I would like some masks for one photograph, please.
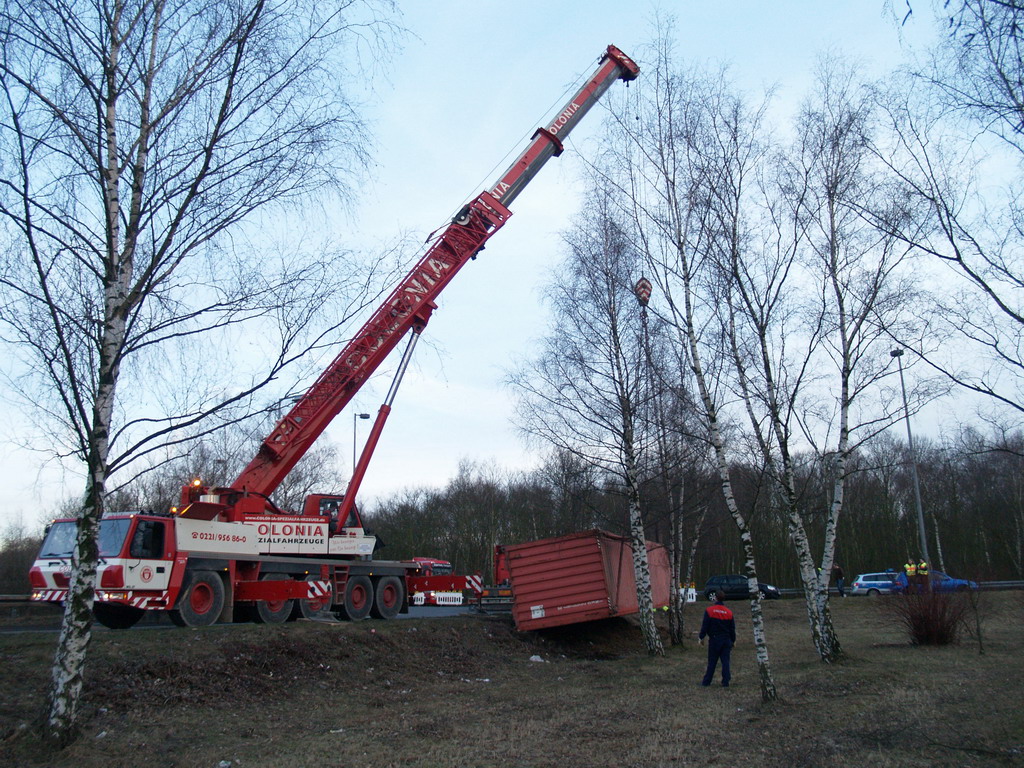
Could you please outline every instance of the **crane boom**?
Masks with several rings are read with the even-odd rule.
[[[465,263],[474,257],[511,214],[507,207],[551,157],[559,155],[564,139],[615,80],[634,80],[639,72],[638,66],[615,46],[608,46],[594,72],[547,127],[537,129],[528,147],[494,185],[471,201],[431,243],[426,252],[304,395],[295,404],[262,443],[255,457],[230,486],[241,493],[268,497],[410,330],[419,333],[429,320],[439,295]]]

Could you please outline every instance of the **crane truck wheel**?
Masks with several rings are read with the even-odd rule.
[[[179,597],[175,608],[169,612],[171,620],[179,626],[193,627],[210,626],[218,620],[224,606],[225,592],[223,583],[216,573],[204,571],[193,572],[189,585]]]
[[[285,623],[292,614],[293,604],[293,599],[262,601],[256,602],[255,606],[254,619],[257,623],[272,624]],[[277,573],[269,573],[261,577],[261,581],[274,581],[289,580],[288,575]]]
[[[302,618],[311,620],[316,619],[329,618],[330,614],[325,612],[330,607],[331,597],[329,593],[318,598],[300,599],[294,600],[294,606],[290,620],[295,620]],[[320,580],[320,577],[313,575],[305,577],[307,582]]]
[[[100,624],[110,629],[126,629],[136,624],[143,616],[144,610],[132,606],[108,603],[95,603],[93,607],[93,615]]]
[[[401,609],[404,599],[404,590],[401,580],[394,576],[383,576],[375,585],[373,605],[371,609],[371,615],[376,618],[383,619],[392,619],[396,617]]]
[[[349,576],[346,584],[342,607],[337,613],[338,619],[356,621],[364,619],[368,616],[373,605],[374,593],[370,579],[366,576],[360,575]]]

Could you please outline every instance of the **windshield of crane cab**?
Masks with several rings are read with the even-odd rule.
[[[77,524],[73,521],[56,522],[51,526],[40,551],[40,557],[70,557],[74,550],[77,532]],[[99,557],[112,557],[120,553],[132,521],[128,518],[101,520],[99,528]]]

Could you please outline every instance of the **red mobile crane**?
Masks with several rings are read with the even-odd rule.
[[[377,539],[365,531],[354,501],[417,340],[436,306],[435,300],[460,269],[480,251],[511,214],[508,207],[546,162],[563,151],[563,140],[616,80],[632,80],[640,73],[636,64],[615,46],[607,46],[596,70],[547,127],[538,128],[525,151],[490,188],[477,195],[431,242],[423,256],[261,445],[255,457],[228,487],[204,487],[199,480],[182,489],[180,505],[167,514],[114,515],[101,520],[99,537],[100,563],[94,612],[101,623],[116,628],[131,626],[148,610],[168,611],[176,623],[196,627],[243,616],[271,624],[329,609],[345,619],[390,618],[408,607],[409,573],[418,563],[372,560]],[[271,495],[309,448],[407,334],[409,341],[345,494],[310,494],[300,512],[284,513],[271,501]],[[30,576],[34,600],[58,602],[66,597],[75,533],[75,520],[57,520],[50,527]]]

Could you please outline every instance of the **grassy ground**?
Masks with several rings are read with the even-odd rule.
[[[41,708],[55,634],[0,634],[0,765],[99,768],[330,766],[430,766],[437,768],[502,766],[582,768],[605,766],[1024,766],[1024,596],[1017,592],[984,594],[984,655],[971,638],[943,648],[910,646],[879,599],[832,600],[836,626],[847,656],[841,664],[822,666],[812,648],[801,600],[765,602],[772,666],[781,700],[762,705],[746,605],[734,602],[739,634],[732,687],[699,687],[706,653],[692,641],[662,658],[647,658],[635,624],[614,621],[546,634],[517,634],[505,618],[479,616],[350,624],[301,622],[284,626],[239,625],[193,630],[177,628],[96,632],[90,651],[82,737],[62,752],[47,752],[26,727]],[[695,630],[704,603],[690,607],[687,622]]]

